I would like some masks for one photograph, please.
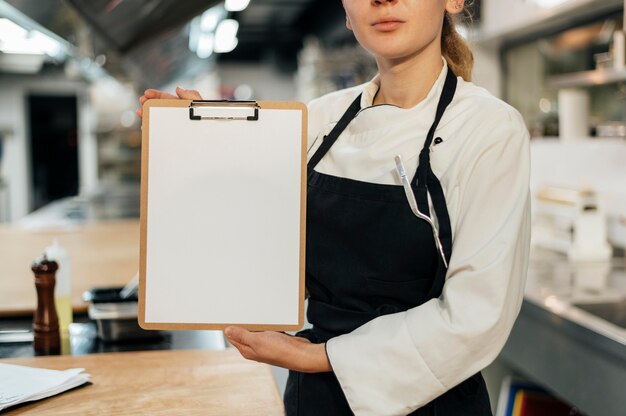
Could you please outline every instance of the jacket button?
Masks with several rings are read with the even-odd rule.
[[[439,137],[438,137],[434,139],[434,144],[438,144],[442,142],[443,140]]]

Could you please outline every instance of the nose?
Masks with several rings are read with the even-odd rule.
[[[397,3],[398,0],[371,0],[371,4],[374,6],[378,6],[387,3],[393,4]]]

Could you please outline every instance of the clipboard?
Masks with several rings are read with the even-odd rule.
[[[152,99],[143,105],[140,228],[139,301],[138,324],[145,329],[175,330],[180,329],[223,329],[231,324],[253,330],[293,331],[302,328],[304,323],[306,203],[306,154],[307,110],[304,103],[277,101],[227,101]]]

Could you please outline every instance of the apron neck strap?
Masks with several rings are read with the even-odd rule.
[[[308,170],[313,170],[314,168],[331,147],[350,122],[354,118],[361,108],[360,103],[362,94],[359,94],[352,103],[328,135],[325,136],[322,143],[309,161],[307,165]]]
[[[453,99],[456,90],[457,82],[457,77],[448,65],[446,78],[437,108],[435,119],[430,128],[423,147],[420,153],[418,167],[413,179],[413,186],[427,187],[428,171],[430,167],[429,153],[431,144],[433,140],[434,133],[447,107]],[[313,170],[319,162],[328,151],[355,116],[360,111],[361,107],[360,103],[362,94],[359,94],[354,100],[338,122],[327,136],[325,136],[322,143],[309,161],[307,165],[308,170]]]
[[[435,131],[447,107],[453,99],[456,90],[457,82],[457,77],[448,64],[446,77],[442,92],[438,104],[435,119],[430,128],[423,147],[420,153],[418,167],[413,179],[413,185],[425,188],[427,185],[428,170],[430,169],[430,163],[429,154]]]

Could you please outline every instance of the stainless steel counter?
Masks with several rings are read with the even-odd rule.
[[[623,302],[626,298],[626,258],[616,258],[606,262],[573,263],[568,261],[563,255],[543,250],[532,250],[525,294],[525,299],[563,318],[578,324],[626,346],[626,327],[620,325],[624,325],[624,306]],[[594,310],[593,305],[607,305],[603,312],[597,307],[598,313],[591,313],[587,310]],[[608,305],[613,305],[615,314],[604,313],[612,307]]]
[[[500,356],[508,364],[531,379],[541,384],[591,416],[614,415],[623,416],[626,412],[626,329],[623,325],[626,308],[626,261],[622,258],[606,262],[576,264],[567,261],[565,256],[542,250],[533,250],[528,274],[525,297],[519,317]]]

